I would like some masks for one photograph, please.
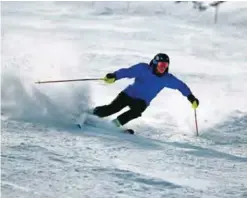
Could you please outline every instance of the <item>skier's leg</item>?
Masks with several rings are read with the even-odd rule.
[[[122,125],[123,125],[132,120],[136,118],[140,117],[147,107],[146,102],[143,100],[137,99],[133,99],[129,105],[130,106],[130,110],[127,111],[117,117],[117,120],[114,120],[115,122],[118,121],[119,124]]]
[[[97,107],[94,109],[93,114],[96,115],[100,117],[105,117],[113,114],[119,111],[128,105],[127,103],[128,99],[128,96],[123,92],[121,92],[109,105],[105,105]]]

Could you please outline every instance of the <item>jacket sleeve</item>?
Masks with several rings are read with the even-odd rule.
[[[116,80],[118,80],[124,78],[134,78],[138,77],[142,69],[141,70],[142,64],[140,63],[135,65],[134,65],[128,68],[124,68],[120,69],[113,73],[116,75]]]
[[[192,93],[189,87],[182,81],[171,74],[170,73],[170,78],[168,83],[167,86],[168,87],[172,89],[176,89],[181,92],[182,95],[186,97],[191,94],[192,94]]]

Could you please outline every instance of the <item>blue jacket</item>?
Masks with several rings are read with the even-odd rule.
[[[165,75],[161,77],[157,77],[154,73],[153,75],[152,67],[148,65],[150,64],[144,63],[141,63],[134,65],[129,68],[125,68],[121,69],[113,73],[116,75],[116,80],[118,80],[124,78],[135,78],[135,79],[134,83],[125,88],[124,92],[131,97],[145,100],[146,104],[149,105],[152,99],[154,99],[159,92],[165,87],[179,90],[183,95],[187,97],[191,92],[191,91],[186,84],[171,74],[169,73],[165,73]]]

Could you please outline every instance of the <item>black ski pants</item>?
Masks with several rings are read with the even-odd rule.
[[[141,116],[144,111],[147,107],[145,100],[133,98],[127,95],[126,93],[122,92],[108,105],[100,106],[95,108],[94,111],[94,115],[96,115],[100,117],[104,117],[109,116],[113,114],[118,112],[124,108],[124,107],[129,106],[130,109],[127,111],[118,116],[117,118],[121,125],[123,125],[132,120],[136,118]]]

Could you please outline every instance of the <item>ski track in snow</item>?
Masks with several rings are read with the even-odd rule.
[[[221,18],[217,26],[213,24],[211,11],[199,13],[191,9],[191,5],[176,5],[170,2],[160,2],[151,6],[149,2],[131,2],[127,11],[127,2],[72,2],[2,2],[2,21],[1,120],[1,197],[6,198],[51,198],[56,197],[63,198],[92,197],[97,198],[158,197],[219,198],[247,197],[247,89],[246,85],[247,75],[245,68],[246,64],[246,26],[245,22],[247,5],[233,2],[221,6],[222,15],[230,18],[228,23]],[[135,129],[136,135],[122,134],[107,123],[113,116],[103,121],[91,118],[94,125],[84,124],[81,130],[73,126],[80,114],[93,106],[105,104],[111,101],[131,80],[122,80],[112,85],[106,85],[101,82],[66,83],[37,85],[33,82],[40,80],[100,77],[121,67],[126,67],[140,61],[150,61],[154,54],[161,51],[171,55],[171,71],[189,85],[200,101],[198,112],[199,129],[200,137],[195,137],[193,112],[187,100],[178,93],[167,89],[161,92],[141,118],[128,124],[129,128]],[[241,11],[238,16],[235,9],[240,7]]]

